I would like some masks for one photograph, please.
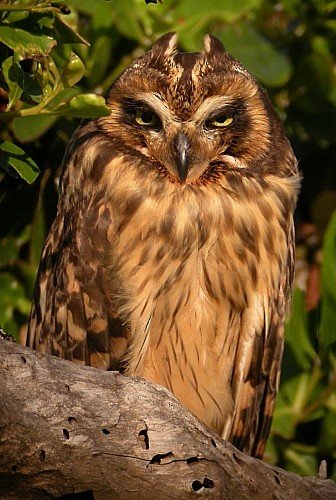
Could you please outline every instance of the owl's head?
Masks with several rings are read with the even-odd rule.
[[[174,182],[185,183],[195,183],[215,175],[218,168],[252,172],[275,169],[273,158],[277,153],[276,148],[282,149],[285,157],[290,156],[280,120],[274,111],[266,93],[245,68],[228,54],[218,40],[208,34],[204,40],[203,51],[199,53],[184,53],[177,50],[177,34],[169,33],[160,38],[152,48],[125,70],[108,92],[107,102],[112,111],[110,116],[101,122],[106,132],[122,141],[126,149],[150,160],[151,165],[159,172],[164,173]]]

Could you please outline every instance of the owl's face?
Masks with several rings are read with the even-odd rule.
[[[198,182],[215,175],[218,163],[228,169],[239,169],[245,172],[272,169],[272,157],[275,153],[272,143],[280,145],[285,141],[281,124],[264,91],[247,70],[230,56],[219,41],[209,36],[205,37],[203,53],[180,53],[176,51],[176,34],[167,34],[158,41],[150,51],[136,61],[122,74],[109,91],[107,101],[112,110],[111,116],[105,119],[104,126],[111,136],[118,134],[125,146],[129,145],[129,151],[147,157],[156,171],[165,173],[173,181],[181,184]],[[265,166],[265,156],[270,159]]]

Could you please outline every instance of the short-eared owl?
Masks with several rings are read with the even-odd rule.
[[[183,53],[176,50],[176,34],[167,34],[122,73],[106,94],[111,116],[83,122],[69,144],[65,158],[57,214],[46,242],[41,260],[31,315],[28,343],[33,348],[83,364],[143,377],[166,387],[198,418],[246,453],[261,457],[268,434],[278,385],[283,346],[284,319],[291,292],[294,256],[293,214],[299,185],[297,163],[280,121],[265,92],[244,67],[230,56],[216,38],[206,35],[202,53]]]

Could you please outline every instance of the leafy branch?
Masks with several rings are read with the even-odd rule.
[[[0,41],[2,45],[2,60],[0,72],[0,85],[7,96],[7,105],[4,113],[0,114],[1,122],[10,123],[14,120],[43,115],[51,118],[48,122],[42,122],[44,131],[48,125],[53,125],[57,116],[84,118],[106,116],[110,113],[103,97],[90,93],[84,95],[79,87],[74,87],[84,77],[85,67],[81,59],[72,49],[71,44],[90,45],[77,31],[64,20],[64,12],[68,13],[68,10],[48,2],[41,2],[37,0],[18,3],[0,5]],[[1,141],[0,146],[0,166],[8,173],[20,176],[29,183],[34,181],[39,171],[34,161],[18,146],[10,147],[7,141]],[[12,127],[21,126],[15,122]]]

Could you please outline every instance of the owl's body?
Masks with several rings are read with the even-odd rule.
[[[28,342],[31,347],[82,363],[107,369],[121,369],[128,375],[141,376],[166,387],[200,419],[245,452],[261,457],[269,430],[278,383],[283,344],[283,324],[293,276],[293,216],[299,181],[294,155],[265,93],[245,69],[230,57],[215,39],[207,37],[201,54],[175,53],[175,36],[168,34],[122,74],[109,91],[107,100],[112,113],[109,117],[83,123],[70,143],[64,164],[58,212],[43,251],[30,322]]]

